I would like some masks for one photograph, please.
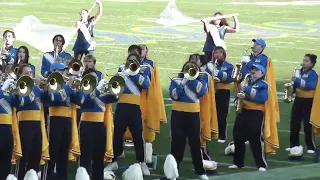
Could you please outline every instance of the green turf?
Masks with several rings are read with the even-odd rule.
[[[320,34],[319,30],[320,24],[318,20],[319,14],[319,6],[269,6],[239,5],[225,4],[229,2],[242,2],[238,0],[203,0],[199,1],[191,0],[178,0],[177,5],[180,10],[192,17],[199,18],[208,17],[216,11],[220,11],[226,14],[231,13],[240,13],[240,33],[226,36],[226,41],[228,48],[228,59],[232,64],[240,61],[243,51],[251,45],[251,38],[262,36],[267,42],[266,54],[272,58],[275,66],[278,92],[282,92],[284,82],[291,78],[293,68],[300,63],[305,53],[313,53],[317,54],[320,47],[318,39]],[[178,35],[173,31],[151,22],[150,19],[155,18],[163,11],[167,3],[159,1],[138,3],[114,2],[104,1],[104,15],[94,29],[98,43],[96,54],[98,61],[98,68],[102,71],[108,67],[115,67],[125,61],[127,47],[134,43],[146,43],[149,48],[149,57],[157,63],[160,68],[161,83],[165,98],[168,98],[167,90],[169,82],[168,73],[177,72],[191,53],[201,52],[205,39],[192,39],[186,40],[182,34]],[[81,8],[90,8],[92,4],[91,0],[78,1],[74,0],[65,1],[59,0],[18,0],[27,4],[20,6],[1,5],[0,17],[3,18],[0,24],[0,31],[7,29],[8,23],[19,23],[22,18],[27,15],[32,15],[36,16],[45,23],[56,24],[64,26],[72,26],[74,21],[78,19],[78,13]],[[268,155],[268,164],[270,169],[285,167],[298,166],[304,164],[309,164],[313,161],[311,156],[305,155],[305,160],[300,163],[293,163],[288,161],[287,152],[283,151],[289,144],[289,125],[291,104],[284,104],[280,101],[281,121],[278,127],[279,131],[280,147],[276,155]],[[254,162],[249,148],[247,149],[246,164],[249,168],[231,171],[226,167],[232,162],[232,158],[224,155],[226,144],[222,144],[212,141],[209,145],[211,157],[219,163],[218,170],[220,176],[237,172],[256,171]],[[163,162],[170,149],[169,124],[161,125],[161,134],[157,135],[153,149],[159,155],[157,171],[151,171],[153,176],[144,179],[153,179],[163,175]],[[190,179],[195,178],[188,148],[185,153],[185,158],[180,170],[180,176],[184,179]],[[181,25],[182,30],[198,36],[202,31],[202,25]],[[30,46],[32,61],[39,68],[42,53]],[[134,161],[133,148],[127,148],[126,159],[120,161],[120,165],[128,165]],[[234,108],[232,106],[228,120],[228,140],[232,139],[231,129],[235,118]],[[70,179],[73,179],[76,165],[72,164],[70,168]],[[170,122],[171,107],[167,105],[166,109],[168,120]],[[0,2],[15,2],[15,0],[0,0]],[[291,27],[284,23],[299,23]],[[25,44],[20,42],[15,42],[16,47]],[[66,50],[71,53],[72,44]],[[102,32],[108,32],[108,36],[103,36]],[[165,100],[165,104],[170,104],[171,100]],[[304,144],[303,135],[301,135],[301,143]],[[161,31],[153,32],[156,27]],[[117,172],[119,178],[123,172]],[[109,35],[111,33],[116,34],[117,37]],[[247,0],[244,2],[255,2],[252,0]],[[138,37],[133,41],[128,40]]]

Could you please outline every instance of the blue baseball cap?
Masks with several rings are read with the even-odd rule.
[[[253,39],[252,41],[257,43],[261,45],[263,49],[264,48],[266,47],[266,43],[265,40],[264,40],[261,38],[256,38],[258,39]]]
[[[67,69],[67,66],[63,63],[59,61],[55,61],[55,62],[51,64],[50,69],[51,73],[52,72],[55,70],[63,70]]]
[[[255,68],[259,70],[265,75],[266,73],[266,69],[264,68],[265,67],[259,64],[253,64],[251,68],[251,69]]]

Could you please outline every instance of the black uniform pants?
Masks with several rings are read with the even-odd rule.
[[[222,140],[224,140],[226,139],[227,131],[227,119],[229,107],[230,95],[230,90],[220,89],[218,90],[217,90],[215,94],[216,104],[217,113],[218,123],[218,138]]]
[[[261,167],[266,168],[267,166],[264,149],[264,140],[263,136],[264,122],[264,113],[259,110],[251,110],[243,109],[242,112],[237,115],[233,130],[233,136],[235,148],[233,163],[239,167],[244,167],[245,151],[246,147],[245,142],[248,140],[250,144],[254,159],[255,159],[256,165],[259,169]]]
[[[8,175],[10,174],[11,168],[11,162],[13,150],[13,140],[12,127],[11,125],[7,125],[1,124],[0,127],[0,178],[1,180],[5,180]]]
[[[19,130],[21,142],[22,151],[23,157],[17,162],[18,174],[18,178],[19,180],[23,180],[26,172],[32,169],[38,172],[39,170],[40,163],[42,151],[42,139],[41,122],[39,121],[20,121],[19,124]]]
[[[144,162],[144,153],[143,134],[143,130],[141,112],[140,106],[138,105],[122,103],[118,103],[116,109],[114,119],[114,132],[113,143],[114,157],[113,162],[117,160],[117,156],[118,158],[123,152],[123,137],[127,127],[129,127],[130,132],[131,132],[135,149],[136,155],[136,160],[139,162]]]
[[[67,180],[67,175],[68,175],[67,171],[68,167],[68,157],[71,141],[71,118],[69,117],[65,117],[51,116],[50,118],[49,129],[49,149],[50,159],[49,161],[44,169],[44,175],[46,174],[48,180]],[[53,171],[56,164],[56,177],[53,177]]]
[[[301,122],[303,122],[304,126],[305,140],[308,150],[315,150],[314,139],[314,138],[312,130],[312,126],[310,123],[310,116],[312,107],[313,99],[314,98],[300,98],[296,97],[293,104],[291,113],[290,132],[290,146],[292,147],[296,146],[300,146],[299,138],[299,134],[301,127]]]
[[[174,157],[179,167],[179,166],[183,159],[186,142],[187,137],[188,141],[190,147],[192,159],[196,175],[200,175],[205,174],[201,155],[200,142],[200,118],[199,113],[183,112],[172,110],[171,119],[171,153]]]
[[[104,123],[102,122],[88,122],[84,120],[82,120],[80,126],[80,148],[81,152],[80,161],[80,166],[86,168],[87,172],[92,174],[91,179],[94,180],[104,180],[104,172],[103,174],[104,166],[104,156],[106,148],[106,128]]]

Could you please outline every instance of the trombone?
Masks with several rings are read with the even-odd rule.
[[[14,81],[13,82],[14,86],[8,86],[10,87],[6,90],[4,91],[7,93],[13,93],[19,96],[28,96],[32,91],[34,84],[34,82],[32,78],[28,76],[21,76],[18,80]]]

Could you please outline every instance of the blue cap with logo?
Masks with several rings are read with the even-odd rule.
[[[55,70],[65,70],[67,67],[65,64],[59,61],[55,61],[55,62],[51,64],[50,69],[51,72]]]
[[[257,39],[253,39],[252,41],[257,43],[261,45],[263,49],[264,48],[266,47],[266,43],[265,40],[264,40],[261,38],[255,38]]]
[[[264,68],[265,67],[259,64],[253,64],[251,68],[251,69],[255,68],[259,70],[265,75],[266,73],[266,69]]]

